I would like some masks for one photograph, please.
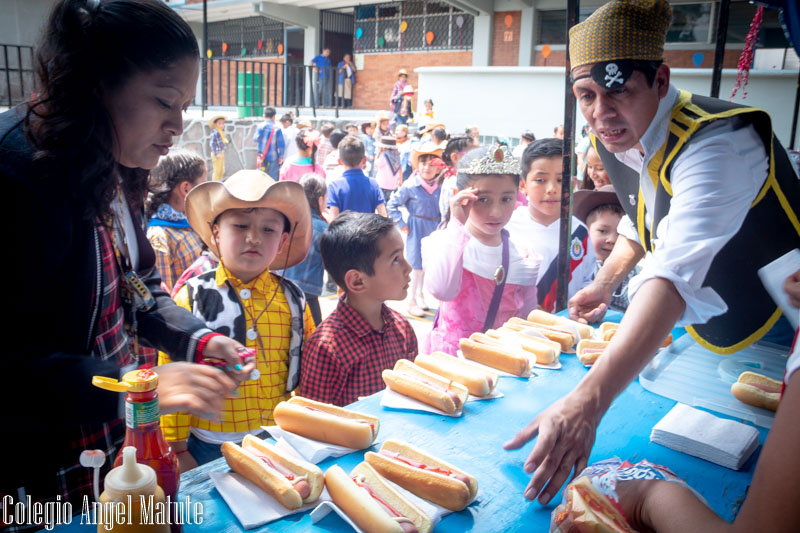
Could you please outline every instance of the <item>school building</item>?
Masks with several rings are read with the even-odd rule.
[[[563,122],[566,0],[404,0],[392,2],[346,0],[163,0],[193,26],[205,58],[205,72],[198,85],[197,103],[216,108],[269,105],[298,109],[344,107],[344,101],[335,98],[337,79],[336,66],[347,53],[352,55],[357,70],[351,106],[364,116],[389,107],[389,97],[399,69],[407,69],[420,109],[425,98],[433,99],[436,119],[455,131],[471,123],[479,124],[483,133],[516,137],[524,129],[532,129],[538,137],[550,135],[554,126]],[[792,145],[789,134],[800,62],[786,39],[776,11],[765,9],[746,100],[741,89],[735,100],[767,109],[772,115],[776,133],[785,144]],[[673,20],[667,36],[665,57],[677,86],[708,95],[721,0],[672,0]],[[25,58],[53,0],[0,0],[0,34],[4,43],[23,47],[16,73],[18,49],[6,48],[7,64],[0,65],[0,105],[20,92],[14,84],[4,85],[2,77],[29,77]],[[744,0],[731,0],[720,96],[727,97],[736,79],[736,66],[757,7]],[[330,48],[331,74],[325,79],[311,69],[310,62],[325,47]],[[583,0],[578,19],[585,20],[604,0]]]

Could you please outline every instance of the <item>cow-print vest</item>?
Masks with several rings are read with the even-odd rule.
[[[234,339],[246,346],[246,316],[238,298],[230,284],[226,283],[218,287],[216,281],[216,270],[211,270],[187,281],[188,296],[192,314],[202,319],[211,330]],[[288,360],[289,371],[286,390],[291,391],[297,387],[299,379],[300,362],[304,337],[304,315],[306,300],[304,293],[296,284],[282,277],[280,281],[291,312],[291,333]]]

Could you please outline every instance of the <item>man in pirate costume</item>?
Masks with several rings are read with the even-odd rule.
[[[630,304],[618,332],[598,362],[572,392],[541,413],[504,447],[514,450],[538,435],[537,443],[523,467],[534,474],[524,496],[547,503],[567,479],[573,467],[579,473],[586,465],[600,420],[616,396],[637,376],[675,325],[683,326],[702,345],[723,355],[735,352],[758,340],[774,326],[782,314],[768,296],[757,277],[757,269],[800,245],[800,223],[793,209],[800,205],[800,185],[784,150],[772,133],[770,119],[766,112],[680,91],[669,83],[670,69],[662,63],[664,38],[671,19],[671,8],[665,0],[615,0],[601,7],[585,21],[570,29],[569,47],[574,91],[579,107],[593,131],[592,141],[606,168],[626,214],[619,224],[620,238],[592,284],[575,295],[569,303],[571,317],[592,322],[602,318],[614,288],[649,250],[651,258],[629,285]]]

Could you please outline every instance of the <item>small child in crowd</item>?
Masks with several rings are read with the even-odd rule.
[[[330,140],[333,150],[325,159],[323,166],[327,179],[332,179],[340,176],[343,170],[339,162],[339,155],[338,148],[339,144],[344,137],[348,135],[344,130],[336,129],[330,134]]]
[[[512,235],[525,241],[539,253],[542,258],[537,285],[539,307],[548,312],[555,312],[556,299],[562,171],[562,140],[553,138],[532,141],[525,149],[521,163],[522,178],[519,189],[527,195],[528,205],[518,207],[512,217],[508,228]],[[595,253],[590,241],[588,230],[580,220],[572,216],[570,247],[570,277],[568,292],[570,298],[579,290],[591,283],[595,264]]]
[[[513,316],[524,316],[537,306],[536,285],[539,257],[523,239],[511,237],[504,228],[513,213],[520,176],[519,162],[503,149],[485,146],[468,152],[459,163],[457,182],[458,192],[450,201],[451,216],[446,228],[434,232],[422,242],[423,267],[426,273],[425,288],[441,302],[438,318],[422,352],[441,351],[455,355],[460,338],[500,325]]]
[[[311,173],[304,175],[298,183],[303,187],[311,212],[313,231],[313,235],[307,256],[300,264],[286,269],[285,277],[293,281],[303,290],[315,324],[319,324],[322,320],[319,299],[323,289],[323,276],[324,272],[320,252],[320,242],[322,234],[329,224],[322,218],[325,209],[327,194],[327,186],[325,180],[316,174]]]
[[[333,219],[340,213],[348,210],[363,213],[372,213],[377,211],[381,216],[387,216],[385,202],[380,188],[375,180],[366,176],[362,169],[365,158],[365,148],[363,143],[358,137],[346,136],[339,144],[339,159],[345,170],[341,177],[331,180],[328,184],[328,197],[327,204],[329,219]]]
[[[177,454],[182,472],[222,456],[219,447],[225,441],[241,442],[246,434],[264,435],[261,426],[272,422],[272,412],[277,403],[287,399],[298,383],[302,344],[312,333],[314,324],[302,290],[293,283],[270,272],[270,268],[279,269],[298,264],[306,255],[312,236],[311,216],[302,186],[292,182],[276,182],[258,170],[240,170],[223,182],[207,182],[193,189],[187,197],[187,218],[194,229],[220,261],[216,269],[189,280],[176,297],[176,303],[206,322],[207,326],[219,334],[225,335],[256,351],[256,363],[260,377],[242,382],[234,397],[226,399],[218,422],[180,412],[161,417],[162,431]],[[163,351],[159,356],[160,365],[171,361]]]
[[[396,126],[394,131],[395,141],[400,156],[400,160],[403,182],[409,177],[413,170],[409,164],[412,147],[412,143],[408,133],[408,126],[405,124],[400,124]]]
[[[434,120],[434,112],[433,108],[434,104],[432,99],[425,99],[423,103],[425,111],[421,120],[421,124],[426,124]]]
[[[162,280],[162,285],[169,294],[180,275],[201,255],[203,244],[198,234],[192,230],[185,216],[185,198],[193,187],[207,180],[207,167],[202,157],[193,151],[179,148],[172,148],[167,155],[161,157],[148,178],[148,188],[149,192],[145,206],[145,212],[149,220],[147,231],[147,237],[152,246],[156,256],[156,264]]]
[[[442,153],[442,159],[447,166],[444,172],[440,174],[441,190],[439,204],[441,220],[445,221],[449,208],[449,200],[454,194],[458,164],[461,159],[467,152],[476,147],[473,143],[472,138],[466,135],[451,136]]]
[[[585,161],[584,179],[581,188],[585,190],[589,190],[598,189],[604,186],[611,185],[611,181],[606,171],[603,163],[596,151],[594,147],[590,144],[586,152]]]
[[[383,136],[376,145],[376,167],[375,178],[382,191],[385,202],[388,202],[392,194],[403,182],[401,165],[399,152],[396,146],[396,139],[391,136]]]
[[[358,135],[358,126],[355,125],[357,124],[351,123],[347,123],[345,127],[345,131],[347,135],[359,136]]]
[[[573,209],[574,215],[587,225],[590,238],[595,250],[597,260],[592,276],[592,280],[611,253],[618,237],[617,228],[624,212],[612,185],[605,185],[596,190],[580,190],[575,192],[574,197]],[[628,285],[631,278],[641,270],[637,265],[613,292],[609,304],[609,308],[622,311],[626,310],[629,304],[628,291]]]
[[[403,241],[393,222],[379,215],[347,212],[335,219],[322,236],[320,248],[324,266],[344,292],[336,308],[320,325],[305,344],[298,395],[342,406],[383,389],[382,370],[392,368],[400,358],[412,359],[418,352],[417,340],[413,329],[405,317],[385,305],[386,300],[405,300],[409,284],[411,268],[403,256]]]
[[[322,138],[318,131],[306,128],[302,128],[298,133],[295,139],[295,142],[298,149],[298,155],[293,159],[287,160],[281,168],[280,173],[280,180],[292,181],[297,182],[301,177],[307,173],[314,173],[325,179],[326,175],[323,167],[315,163],[315,156]]]
[[[365,174],[373,178],[375,174],[375,169],[374,165],[376,148],[373,136],[376,127],[376,123],[374,122],[366,122],[361,124],[361,129],[362,133],[359,137],[365,145],[365,152],[366,162],[364,170]]]
[[[211,134],[209,139],[213,168],[212,181],[219,181],[223,179],[225,167],[224,157],[225,147],[229,142],[224,133],[225,115],[214,115],[209,121],[209,126],[211,129]]]
[[[336,126],[328,121],[321,126],[319,131],[322,137],[314,160],[316,165],[324,166],[325,158],[333,151],[333,147],[330,141],[330,137]]]
[[[423,292],[424,274],[422,267],[421,240],[436,230],[440,222],[439,203],[440,190],[437,176],[445,170],[445,164],[440,158],[443,148],[429,142],[412,152],[412,165],[415,169],[409,178],[392,196],[387,205],[387,211],[403,233],[407,235],[405,253],[406,258],[413,268],[408,313],[419,318],[425,315],[424,311],[428,309]],[[400,206],[405,207],[408,213],[408,220],[404,221]]]

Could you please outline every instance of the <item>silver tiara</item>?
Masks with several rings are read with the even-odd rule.
[[[505,146],[501,146],[489,149],[485,155],[479,159],[471,161],[469,165],[462,172],[469,175],[519,175],[521,171],[520,163]]]

